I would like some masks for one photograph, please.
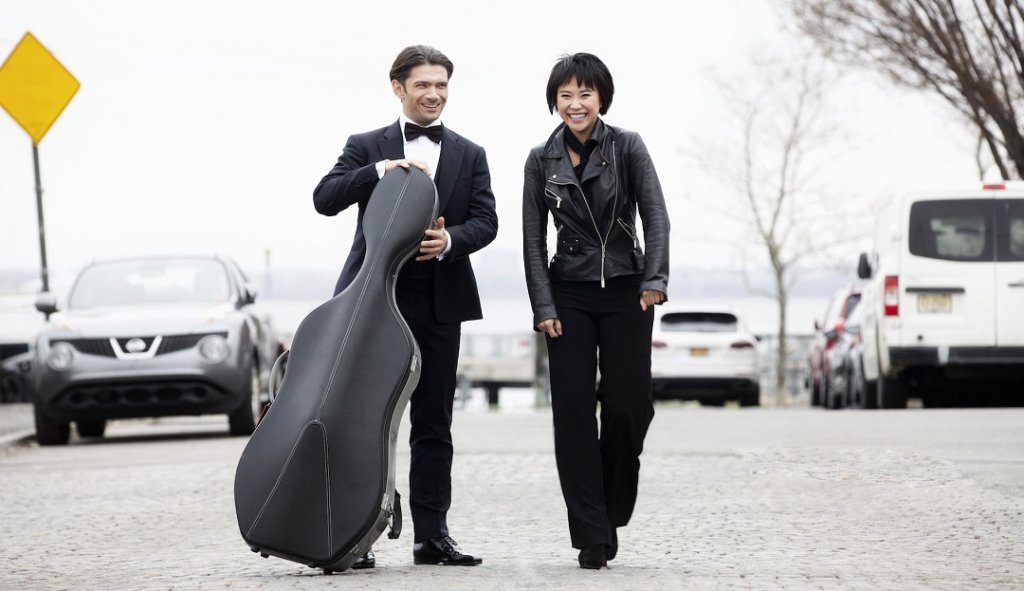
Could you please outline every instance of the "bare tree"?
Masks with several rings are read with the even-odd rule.
[[[750,72],[735,83],[718,81],[726,96],[724,103],[735,121],[738,143],[712,161],[702,157],[703,164],[730,187],[733,198],[728,200],[733,217],[738,217],[748,225],[751,237],[740,248],[754,246],[766,259],[771,270],[772,284],[768,290],[754,286],[745,272],[744,277],[749,291],[775,299],[778,311],[778,351],[775,386],[779,404],[785,404],[788,347],[787,314],[790,295],[802,263],[815,258],[818,264],[829,263],[833,252],[857,238],[850,230],[859,230],[856,224],[843,226],[834,221],[843,204],[836,203],[836,194],[822,190],[819,180],[834,155],[830,150],[837,132],[826,115],[826,90],[836,79],[826,71],[821,59],[809,55],[794,61],[775,61],[755,60]]]
[[[879,70],[899,84],[936,93],[952,106],[978,129],[980,151],[985,146],[1004,179],[1021,178],[1024,173],[1024,36],[1024,2],[1013,0],[790,0],[799,27],[833,56],[848,63],[868,66]]]

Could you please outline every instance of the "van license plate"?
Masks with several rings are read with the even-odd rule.
[[[917,301],[918,313],[950,313],[952,309],[952,298],[951,294],[918,294]]]
[[[691,357],[707,357],[709,352],[707,348],[691,348],[690,353]]]

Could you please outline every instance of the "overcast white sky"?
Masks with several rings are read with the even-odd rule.
[[[499,3],[472,1],[361,3],[333,1],[141,1],[5,0],[0,21],[0,57],[5,57],[29,30],[80,80],[82,88],[40,145],[51,273],[68,275],[93,258],[168,251],[215,251],[235,257],[247,269],[261,269],[268,248],[275,266],[337,270],[347,253],[355,217],[350,211],[328,219],[312,210],[311,190],[333,165],[349,134],[383,126],[397,118],[400,103],[391,94],[387,73],[395,54],[408,43],[427,43],[441,49],[456,63],[444,123],[487,148],[501,229],[492,249],[520,250],[521,171],[528,149],[545,139],[558,120],[546,111],[544,86],[553,61],[564,52],[591,51],[604,59],[616,79],[616,96],[606,121],[641,132],[658,166],[673,222],[673,264],[711,267],[735,264],[734,255],[706,242],[709,228],[730,227],[710,206],[724,197],[712,194],[710,181],[681,154],[701,139],[726,135],[724,106],[708,75],[741,73],[752,52],[767,53],[792,46],[769,0],[668,3],[642,0],[564,4],[533,0]],[[975,176],[970,133],[939,104],[864,79],[842,90],[859,107],[842,121],[858,135],[851,152],[835,161],[829,174],[848,196],[868,207],[880,197],[913,187],[970,182]],[[5,112],[0,115],[0,269],[38,268],[38,250],[30,139]]]

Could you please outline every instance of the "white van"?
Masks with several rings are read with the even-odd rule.
[[[967,190],[914,194],[893,201],[880,212],[873,252],[862,254],[857,275],[868,280],[861,300],[864,374],[868,395],[881,408],[904,408],[909,391],[929,405],[941,396],[942,385],[954,380],[1024,378],[1024,182],[998,182]]]

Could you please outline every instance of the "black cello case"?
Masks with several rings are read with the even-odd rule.
[[[381,535],[398,506],[394,489],[397,432],[404,409],[419,378],[421,357],[416,341],[397,308],[394,291],[398,271],[416,253],[425,231],[437,217],[437,192],[431,179],[420,170],[396,168],[380,179],[365,208],[362,223],[367,252],[357,276],[345,290],[310,313],[298,326],[291,347],[286,374],[276,399],[243,450],[235,475],[234,492],[237,517],[242,536],[254,552],[281,557],[330,571],[344,571]]]

